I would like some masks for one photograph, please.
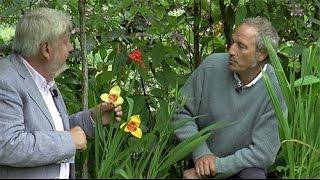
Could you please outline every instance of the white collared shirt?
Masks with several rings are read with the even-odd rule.
[[[242,89],[248,88],[252,86],[258,82],[256,81],[259,81],[262,77],[262,71],[265,72],[267,68],[267,64],[265,64],[262,70],[251,82],[244,86],[242,86],[241,81],[237,74],[235,73],[234,72],[234,77],[237,81],[238,82],[237,87],[242,87]]]
[[[54,102],[53,96],[49,90],[54,84],[54,80],[48,83],[47,82],[44,77],[35,70],[22,56],[20,56],[23,60],[23,62],[31,75],[39,90],[48,108],[55,126],[55,130],[58,131],[64,131],[64,127],[62,119],[60,114]],[[61,163],[60,166],[60,173],[59,178],[62,179],[69,179],[70,168],[70,164],[68,163]]]

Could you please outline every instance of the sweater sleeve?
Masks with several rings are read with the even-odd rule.
[[[275,111],[271,102],[271,99],[267,106],[264,112],[257,121],[252,132],[252,143],[249,147],[237,150],[235,153],[228,156],[217,158],[215,163],[216,167],[217,173],[236,173],[247,167],[251,167],[266,168],[274,163],[277,153],[280,147],[280,141],[278,129],[278,123]],[[282,109],[286,117],[287,115],[287,109],[285,104],[282,99]]]
[[[185,105],[180,109],[177,112],[174,116],[173,120],[175,123],[184,120],[188,119],[188,122],[183,126],[175,131],[175,136],[181,141],[199,132],[198,127],[196,121],[193,117],[198,115],[199,107],[201,102],[202,90],[204,75],[204,71],[199,68],[189,77],[189,78],[183,88],[183,96],[187,97]],[[193,159],[195,160],[204,155],[208,154],[212,154],[206,143],[203,143],[193,151]]]

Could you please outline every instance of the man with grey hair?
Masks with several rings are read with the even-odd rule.
[[[71,19],[68,15],[63,12],[57,10],[46,8],[40,8],[31,11],[24,15],[18,23],[16,27],[13,49],[14,53],[6,58],[0,60],[0,178],[13,178],[18,179],[27,178],[32,179],[75,178],[74,163],[74,158],[76,151],[86,149],[87,137],[93,137],[94,133],[94,126],[95,112],[101,112],[103,118],[102,123],[107,124],[109,120],[109,114],[115,112],[116,120],[120,120],[123,114],[120,106],[115,107],[111,104],[107,103],[102,103],[89,110],[80,112],[72,116],[68,116],[66,107],[59,91],[54,82],[54,78],[65,69],[66,60],[70,52],[73,51],[73,46],[70,42],[70,38],[72,26]]]
[[[234,122],[229,125],[213,131],[212,135],[202,144],[193,151],[192,156],[195,166],[184,171],[184,178],[202,178],[211,177],[217,175],[235,175],[232,177],[249,178],[266,178],[266,168],[274,163],[280,144],[278,128],[278,124],[275,111],[262,78],[262,70],[268,75],[278,95],[281,100],[283,111],[287,113],[287,109],[283,99],[273,67],[267,63],[268,55],[266,48],[262,40],[262,36],[265,36],[272,44],[274,48],[278,47],[279,38],[275,29],[267,19],[258,17],[245,19],[235,30],[232,36],[232,43],[227,53],[220,53],[211,55],[205,59],[197,69],[192,74],[187,81],[183,89],[184,94],[187,98],[187,102],[177,113],[174,118],[174,122],[184,119],[189,119],[201,115],[198,119],[188,121],[187,124],[175,131],[175,135],[181,140],[188,138],[202,129],[214,123],[222,121],[227,122]]]

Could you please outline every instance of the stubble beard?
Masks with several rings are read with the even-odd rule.
[[[66,70],[68,69],[68,67],[66,61],[62,64],[56,63],[56,62],[49,65],[48,69],[51,71],[51,75],[52,79],[56,78],[58,76]]]
[[[55,78],[65,71],[66,70],[68,69],[67,63],[65,61],[58,69],[54,74],[54,78]]]

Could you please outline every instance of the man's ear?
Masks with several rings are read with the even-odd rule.
[[[265,61],[268,55],[267,52],[263,51],[260,51],[258,55],[258,62],[262,62]]]
[[[50,60],[50,50],[49,43],[47,42],[42,42],[44,43],[40,43],[39,47],[39,51],[40,55],[44,57],[44,58],[48,60],[49,58]]]

